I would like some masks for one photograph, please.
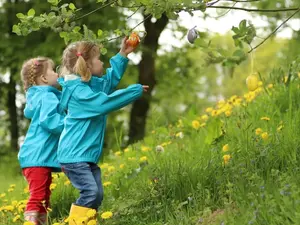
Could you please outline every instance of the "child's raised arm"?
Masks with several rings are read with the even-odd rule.
[[[69,110],[69,116],[72,118],[78,118],[80,119],[89,118],[101,115],[105,115],[115,110],[122,108],[127,105],[138,99],[147,88],[139,84],[134,84],[125,89],[121,89],[114,92],[108,95],[102,92],[95,93],[85,87],[77,87],[74,93],[74,96],[76,100],[73,106],[73,110]]]
[[[58,107],[59,101],[55,94],[50,92],[48,92],[42,99],[41,103],[41,107],[39,120],[40,124],[44,129],[49,131],[50,132],[55,134],[59,134],[62,132],[64,124],[64,115],[59,114],[58,111]]]

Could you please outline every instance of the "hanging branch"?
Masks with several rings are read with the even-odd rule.
[[[282,12],[293,11],[297,11],[299,8],[300,7],[296,8],[290,8],[274,9],[256,9],[244,8],[238,7],[222,6],[207,6],[207,8],[212,8],[227,9],[240,10],[250,12]],[[195,10],[197,10],[196,8]]]
[[[250,53],[254,50],[260,46],[272,36],[285,24],[294,16],[299,12],[300,12],[300,8],[297,8],[299,9],[295,12],[285,20],[272,32],[265,38],[264,39],[264,40],[254,47],[252,49],[252,46],[250,51],[247,52]]]

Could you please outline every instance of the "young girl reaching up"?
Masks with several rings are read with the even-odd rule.
[[[43,57],[39,57],[28,60],[22,65],[21,76],[26,94],[26,105],[24,111],[25,117],[31,120],[31,122],[24,141],[19,152],[18,157],[22,171],[29,185],[30,197],[25,210],[24,216],[26,221],[29,221],[36,225],[47,225],[47,209],[49,206],[49,201],[51,192],[50,187],[52,180],[51,171],[60,171],[60,165],[57,159],[57,150],[59,138],[63,128],[64,113],[59,110],[59,104],[61,93],[56,87],[58,86],[57,80],[59,75],[53,71],[54,64],[51,59]]]
[[[123,41],[120,52],[110,60],[111,68],[107,69],[106,74],[102,76],[103,70],[103,63],[99,60],[100,52],[99,47],[91,42],[83,41],[70,44],[64,51],[62,61],[62,74],[64,78],[60,78],[59,81],[63,88],[62,93],[61,105],[68,112],[65,121],[65,126],[60,139],[58,150],[58,159],[61,164],[62,169],[70,180],[73,186],[80,191],[80,196],[71,207],[69,219],[69,224],[73,225],[77,224],[76,218],[84,218],[90,209],[98,210],[103,198],[103,189],[101,179],[101,172],[98,163],[101,155],[106,124],[106,117],[109,112],[119,109],[131,103],[140,97],[149,87],[138,84],[130,85],[128,88],[119,90],[113,92],[125,71],[128,61],[126,56],[135,49],[126,45],[126,37]],[[85,225],[91,219],[86,218]]]

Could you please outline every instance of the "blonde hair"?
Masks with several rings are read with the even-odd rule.
[[[23,63],[21,71],[21,77],[23,84],[24,90],[27,91],[31,86],[36,85],[37,85],[36,81],[38,77],[44,75],[49,67],[54,67],[54,63],[50,58],[44,57],[36,57],[38,58],[33,58],[28,60]]]
[[[82,80],[83,81],[88,82],[91,78],[92,75],[89,67],[91,63],[91,61],[94,57],[98,57],[100,53],[99,46],[93,43],[94,42],[84,41],[78,41],[80,42],[76,42],[69,44],[65,50],[64,49],[62,60],[62,67],[60,72],[60,76],[62,76],[68,74],[76,74],[81,76]]]

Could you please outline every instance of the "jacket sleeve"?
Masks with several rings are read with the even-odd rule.
[[[58,99],[54,93],[49,92],[42,98],[41,105],[39,120],[40,125],[46,130],[50,132],[55,134],[59,134],[62,132],[64,123],[64,115],[58,113],[59,100]]]
[[[118,54],[114,56],[110,59],[110,63],[111,67],[106,70],[106,74],[102,77],[104,80],[107,80],[108,86],[108,93],[112,93],[119,83],[123,76],[127,67],[129,59],[125,57],[118,53]]]
[[[115,110],[122,108],[127,105],[131,103],[137,99],[142,95],[143,91],[142,85],[138,84],[133,84],[135,85],[131,85],[125,89],[121,89],[114,92],[108,95],[103,92],[94,93],[91,89],[82,86],[77,88],[74,93],[74,97],[76,101],[72,111],[69,111],[71,117],[80,119],[89,118],[101,115],[105,115]]]

